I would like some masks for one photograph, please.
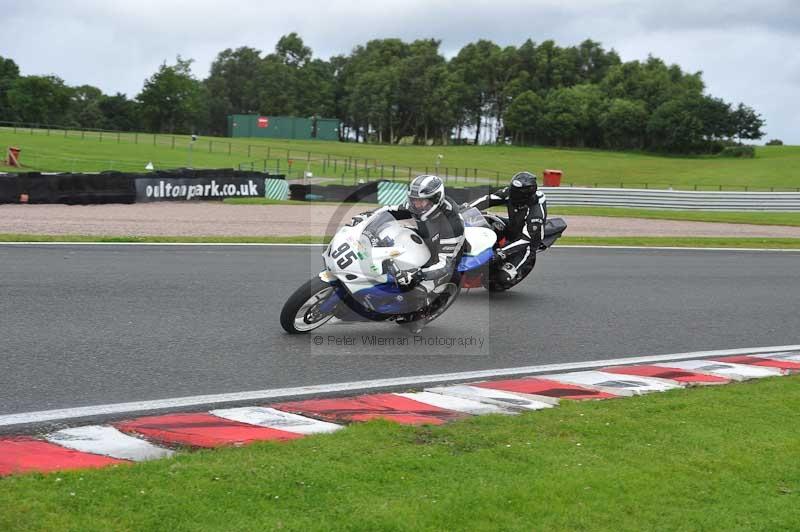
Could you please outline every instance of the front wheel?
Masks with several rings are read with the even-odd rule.
[[[304,284],[293,293],[283,306],[280,317],[281,325],[285,331],[291,334],[304,334],[316,329],[333,318],[333,311],[326,313],[320,312],[320,307],[333,293],[336,288],[316,277]]]

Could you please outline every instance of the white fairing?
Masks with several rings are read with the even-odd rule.
[[[338,230],[323,254],[324,263],[329,275],[333,275],[346,285],[351,293],[387,281],[387,276],[383,273],[383,263],[387,260],[393,261],[397,269],[404,270],[422,267],[430,258],[430,251],[416,232],[400,223],[387,212],[367,218],[354,227],[344,226]]]
[[[465,238],[469,244],[469,248],[468,255],[476,256],[485,251],[493,247],[497,238],[495,232],[490,229],[482,227],[465,227]]]

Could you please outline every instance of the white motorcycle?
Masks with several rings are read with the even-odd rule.
[[[460,292],[461,275],[468,272],[476,272],[486,268],[493,258],[497,236],[478,209],[472,208],[461,213],[465,226],[465,245],[457,266],[450,278],[434,281],[424,281],[410,288],[399,286],[395,279],[397,272],[422,267],[430,260],[430,251],[414,228],[405,225],[386,212],[373,215],[352,226],[345,226],[339,229],[323,253],[324,270],[295,291],[285,303],[280,316],[281,325],[288,333],[298,334],[311,332],[334,318],[344,321],[393,321],[407,326],[415,332],[444,313],[456,300]]]

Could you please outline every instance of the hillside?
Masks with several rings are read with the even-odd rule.
[[[193,167],[239,167],[264,169],[265,165],[273,172],[287,173],[287,160],[292,160],[291,175],[295,178],[301,177],[303,171],[310,171],[316,176],[347,183],[359,178],[372,179],[381,177],[407,180],[409,173],[434,172],[437,159],[441,154],[439,174],[457,177],[456,183],[485,184],[505,180],[514,172],[524,168],[539,172],[548,167],[564,170],[564,184],[595,186],[668,188],[733,189],[797,189],[800,185],[800,146],[759,147],[755,159],[727,159],[711,157],[665,157],[635,152],[498,146],[398,146],[312,141],[296,141],[200,137],[189,150],[190,137],[181,136],[123,133],[118,136],[114,133],[89,133],[37,130],[18,130],[0,129],[0,147],[17,146],[22,149],[21,160],[26,170],[55,171],[99,171],[103,170],[142,171],[150,160],[156,168]],[[0,166],[0,171],[11,171],[15,169]]]

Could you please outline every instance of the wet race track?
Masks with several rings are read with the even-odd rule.
[[[284,301],[301,284],[320,270],[319,247],[245,246],[4,245],[0,249],[0,415],[46,409],[339,382],[703,350],[797,343],[800,326],[796,303],[800,300],[800,253],[780,252],[555,248],[540,257],[535,273],[511,292],[491,296],[483,290],[466,291],[452,309],[415,338],[394,324],[331,324],[308,336],[288,336],[280,327],[278,317]]]

